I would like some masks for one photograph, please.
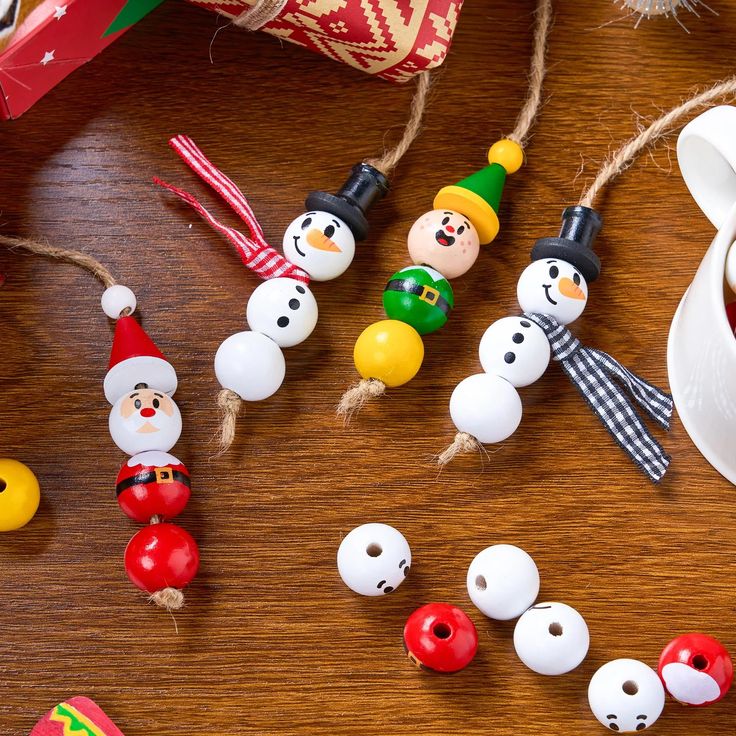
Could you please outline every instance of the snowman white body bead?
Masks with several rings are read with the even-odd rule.
[[[246,319],[252,330],[266,335],[282,348],[291,347],[305,341],[315,328],[318,318],[318,306],[313,294],[305,284],[290,278],[273,278],[263,282],[254,290],[247,304]]]
[[[510,382],[515,387],[522,387],[532,384],[542,376],[549,365],[551,352],[549,342],[543,330],[535,323],[522,317],[513,316],[500,319],[491,324],[484,333],[479,346],[479,354],[482,367],[486,373],[498,375]]]
[[[559,259],[550,258],[533,261],[522,273],[517,283],[517,299],[524,312],[546,314],[555,318],[560,324],[567,325],[577,319],[583,312],[587,303],[588,287],[585,278],[572,264]]]
[[[553,602],[535,604],[519,618],[514,631],[514,645],[517,655],[528,668],[542,675],[554,676],[566,673],[576,668],[586,657],[589,646],[589,631],[583,617],[573,608],[565,604]]]
[[[523,550],[515,546],[506,544],[498,544],[489,547],[478,553],[469,566],[466,581],[469,595],[473,603],[484,615],[497,620],[508,620],[518,617],[534,603],[539,592],[540,582],[538,569],[532,558]]]
[[[642,662],[631,659],[616,659],[605,664],[593,675],[588,688],[588,699],[591,710],[600,723],[610,730],[622,733],[632,733],[646,729],[659,718],[665,703],[665,690],[659,677],[654,670]]]
[[[134,312],[137,305],[136,297],[132,290],[127,287],[120,284],[116,284],[104,290],[101,300],[101,305],[104,312],[110,319],[118,319],[125,310],[130,315]]]
[[[285,361],[280,347],[269,337],[258,332],[244,331],[230,336],[218,348],[215,358],[215,373],[222,387],[233,391],[246,401],[258,401],[268,398],[279,389],[285,376]]]
[[[339,573],[344,583],[353,591],[363,596],[379,596],[392,592],[401,584],[408,573],[411,563],[411,553],[407,540],[399,531],[389,525],[378,523],[368,523],[354,529],[342,540],[337,553],[337,564]]]

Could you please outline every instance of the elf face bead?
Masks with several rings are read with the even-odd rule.
[[[332,214],[321,211],[311,211],[299,216],[287,227],[283,239],[283,249],[285,257],[294,264],[304,269],[315,281],[326,281],[336,278],[346,271],[353,259],[355,251],[355,240],[353,234],[347,224]]]
[[[26,465],[15,460],[7,458],[0,458],[0,532],[14,531],[26,525],[34,517],[40,502],[40,487],[34,474]]]
[[[498,544],[487,548],[478,553],[469,566],[466,581],[469,595],[473,603],[484,615],[497,620],[508,620],[518,617],[534,603],[539,592],[540,580],[537,567],[533,560],[524,550],[509,544]]]
[[[408,574],[411,563],[411,551],[405,538],[399,531],[389,525],[377,523],[368,523],[353,529],[342,541],[337,552],[337,564],[339,573],[344,583],[357,594],[368,596],[380,596],[394,591],[403,581]]]
[[[670,642],[663,650],[659,660],[658,671],[668,693],[683,705],[704,706],[714,703],[723,698],[730,688],[733,678],[733,665],[728,652],[718,639],[702,634],[692,633],[679,636]]]
[[[253,292],[247,304],[246,316],[248,324],[254,332],[259,332],[268,336],[280,347],[284,348],[296,345],[306,340],[315,328],[318,318],[318,309],[316,300],[306,285],[290,278],[275,278],[264,281]]]
[[[571,323],[581,315],[587,303],[588,289],[586,281],[580,272],[573,265],[558,259],[543,259],[532,262],[522,273],[517,284],[517,298],[523,312],[538,313],[550,315],[563,325]]]
[[[463,611],[452,605],[441,603],[432,603],[419,608],[411,614],[404,627],[404,646],[409,658],[418,668],[445,673],[457,672],[467,666],[476,654],[478,641],[477,632],[473,623]]]
[[[154,450],[166,452],[172,448],[178,440],[182,429],[182,419],[177,405],[168,395],[160,391],[142,387],[124,395],[112,407],[109,418],[109,430],[115,444],[125,453],[132,456],[145,451]]]
[[[588,697],[591,710],[600,723],[611,730],[623,733],[632,733],[646,729],[658,719],[663,709],[665,701],[665,691],[657,674],[644,663],[631,659],[618,659],[604,664],[593,676],[588,687]]]
[[[412,326],[421,335],[428,334],[441,328],[446,322],[454,303],[452,288],[447,280],[441,273],[428,266],[412,266],[403,269],[392,276],[383,292],[383,306],[389,319],[399,320]]]
[[[508,381],[515,387],[522,387],[532,384],[542,376],[549,364],[551,352],[549,342],[543,330],[536,324],[522,317],[505,317],[491,324],[482,337],[479,348],[480,359],[484,372],[500,376]]]
[[[589,630],[583,618],[574,608],[561,603],[548,602],[537,604],[529,609],[519,618],[514,631],[514,645],[517,655],[526,666],[539,674],[553,676],[564,674],[576,668],[586,657],[589,646]]]
[[[457,278],[468,271],[477,259],[480,247],[479,236],[474,226],[465,216],[454,211],[437,209],[423,214],[413,225],[408,234],[408,248],[410,256],[415,264],[431,266],[449,279]]]

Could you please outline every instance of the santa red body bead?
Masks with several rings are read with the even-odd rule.
[[[452,605],[441,603],[432,603],[419,608],[411,614],[404,627],[404,644],[409,659],[420,668],[445,673],[457,672],[467,666],[475,656],[478,640],[476,628],[472,622],[462,610]]]
[[[731,686],[733,678],[733,666],[729,653],[717,639],[700,633],[691,633],[676,637],[665,647],[660,656],[658,667],[658,671],[668,693],[682,704],[696,706],[705,706],[716,702],[725,696]]]

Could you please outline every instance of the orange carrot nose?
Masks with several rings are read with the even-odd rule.
[[[585,300],[586,296],[582,289],[571,279],[566,277],[560,279],[558,286],[560,293],[570,298],[574,299]]]
[[[334,252],[342,252],[338,246],[319,229],[313,228],[308,231],[306,237],[308,244],[316,249]]]

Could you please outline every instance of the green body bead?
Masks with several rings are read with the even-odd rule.
[[[449,282],[438,271],[426,266],[412,266],[401,270],[392,276],[383,293],[383,305],[388,318],[402,321],[412,326],[420,334],[428,334],[441,328],[446,322],[450,311],[454,304],[453,292]]]

